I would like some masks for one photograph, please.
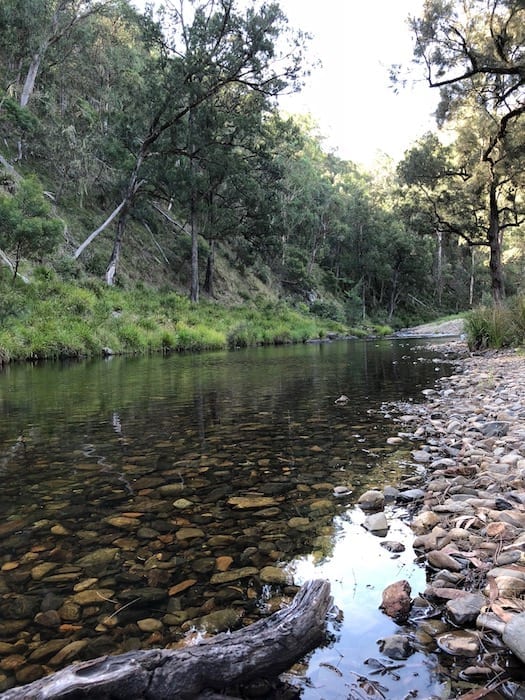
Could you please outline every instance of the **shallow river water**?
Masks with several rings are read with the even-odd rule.
[[[418,652],[398,664],[381,657],[379,641],[399,628],[378,610],[384,586],[402,578],[410,580],[414,594],[425,587],[425,571],[417,565],[402,511],[387,511],[392,526],[384,539],[365,531],[355,501],[366,488],[398,483],[417,469],[385,442],[398,429],[381,407],[384,402],[421,398],[421,390],[452,369],[414,339],[340,342],[206,354],[7,367],[0,375],[0,691],[32,680],[75,661],[139,648],[174,647],[197,630],[234,629],[267,615],[292,598],[297,586],[309,578],[330,578],[335,606],[329,621],[329,641],[292,670],[286,678],[305,699],[441,697],[446,680],[435,656]],[[383,546],[385,539],[405,542],[406,551],[394,555]],[[339,498],[333,495],[335,486],[347,487],[349,493]],[[343,393],[351,399],[344,406],[334,402]]]

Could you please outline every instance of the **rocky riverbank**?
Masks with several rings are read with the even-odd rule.
[[[407,591],[403,581],[399,582],[399,605],[391,616],[409,624],[405,640],[401,639],[395,649],[428,648],[433,646],[450,658],[450,667],[460,666],[459,678],[479,682],[485,690],[506,687],[505,693],[489,697],[525,697],[525,612],[525,355],[515,350],[471,356],[459,341],[454,348],[462,354],[456,374],[439,380],[436,390],[425,390],[426,403],[396,405],[401,431],[388,442],[401,448],[410,442],[410,460],[418,465],[420,474],[407,480],[395,495],[398,501],[408,504],[415,538],[413,546],[426,565],[428,585],[420,596],[406,603]],[[391,657],[398,658],[404,653],[395,651]]]

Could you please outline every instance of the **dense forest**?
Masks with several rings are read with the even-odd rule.
[[[182,0],[139,11],[127,0],[2,0],[0,7],[0,227],[1,285],[7,290],[0,306],[0,321],[22,315],[29,286],[46,278],[93,290],[96,283],[121,290],[138,287],[187,295],[192,302],[250,303],[256,294],[273,296],[300,311],[348,325],[370,320],[395,327],[519,293],[524,276],[525,168],[525,8],[522,0],[425,1],[421,16],[409,19],[414,39],[413,65],[392,67],[393,90],[415,75],[440,92],[435,131],[416,141],[399,164],[386,160],[371,173],[325,150],[322,135],[309,117],[280,114],[277,98],[286,91],[299,90],[311,67],[307,35],[290,25],[277,3],[233,0]]]

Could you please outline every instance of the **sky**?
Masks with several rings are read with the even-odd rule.
[[[434,127],[433,113],[437,105],[437,93],[426,85],[423,74],[417,75],[418,81],[413,87],[401,88],[396,95],[389,84],[389,66],[395,63],[409,64],[412,55],[413,39],[406,22],[408,15],[419,16],[424,0],[294,0],[278,0],[291,25],[314,34],[309,53],[320,60],[323,66],[314,70],[302,92],[280,99],[281,108],[292,113],[308,112],[316,119],[329,149],[333,149],[343,158],[371,167],[382,152],[390,156],[397,162],[401,159],[405,150],[421,135]]]

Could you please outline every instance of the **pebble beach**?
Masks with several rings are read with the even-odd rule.
[[[410,620],[415,627],[411,640],[421,647],[434,645],[452,659],[461,660],[463,678],[478,682],[488,691],[502,686],[508,665],[525,670],[525,439],[525,353],[514,350],[471,354],[463,341],[454,341],[440,348],[458,358],[455,373],[438,381],[435,389],[426,389],[424,403],[396,404],[399,433],[388,440],[391,445],[409,446],[410,459],[418,466],[417,474],[402,484],[395,499],[408,505],[414,538],[413,547],[427,570],[427,588],[414,598],[410,598],[402,581],[396,583],[400,598],[396,602],[391,615]],[[512,682],[513,697],[525,697],[525,684]]]

